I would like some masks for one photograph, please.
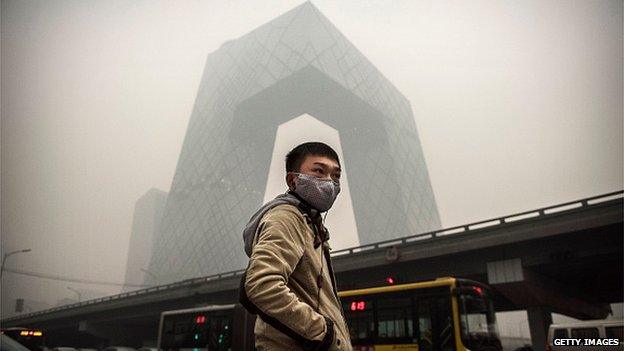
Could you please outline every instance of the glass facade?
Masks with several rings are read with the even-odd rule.
[[[126,267],[125,284],[124,291],[135,290],[137,285],[142,284],[145,280],[145,275],[153,274],[148,269],[153,250],[154,245],[158,240],[158,230],[167,198],[167,193],[158,189],[152,188],[137,201],[135,206]]]
[[[440,221],[417,131],[409,102],[311,3],[307,2],[240,38],[227,42],[208,56],[161,223],[149,269],[159,279],[155,283],[163,283],[245,268],[247,261],[243,248],[242,230],[250,217],[262,203],[277,128],[281,124],[306,112],[338,130],[344,155],[342,165],[349,173],[350,190],[360,243],[364,244],[439,229]]]

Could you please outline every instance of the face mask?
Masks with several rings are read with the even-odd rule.
[[[294,173],[297,175],[298,179],[294,192],[315,208],[321,212],[325,212],[331,208],[340,190],[340,185],[332,180],[319,179],[310,175],[299,173]]]

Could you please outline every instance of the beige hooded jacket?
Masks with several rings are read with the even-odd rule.
[[[241,284],[241,303],[258,316],[255,327],[256,347],[258,351],[301,350],[317,350],[348,351],[352,350],[349,334],[337,295],[328,244],[324,243],[315,247],[315,233],[311,226],[309,218],[293,205],[286,204],[274,207],[263,216],[257,230],[249,264]]]

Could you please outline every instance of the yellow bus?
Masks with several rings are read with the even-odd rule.
[[[384,351],[388,350],[421,351],[462,351],[466,350],[499,351],[503,349],[498,335],[491,291],[487,286],[474,281],[449,277],[416,283],[386,286],[340,292],[343,309],[349,329],[354,351]]]
[[[397,285],[390,280],[386,286],[339,292],[346,321],[350,331],[354,351],[416,350],[421,351],[501,351],[502,347],[498,336],[491,294],[488,286],[472,281],[455,278],[440,278],[435,280]],[[247,313],[240,304],[210,306],[162,312],[158,340],[158,349],[165,351],[254,351],[253,327],[255,318]]]

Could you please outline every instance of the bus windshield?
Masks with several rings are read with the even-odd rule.
[[[228,351],[232,350],[232,308],[216,308],[202,308],[173,311],[168,311],[161,314],[161,326],[159,332],[159,344],[158,349],[166,351],[175,351],[192,350],[199,351],[203,350],[220,351]]]
[[[500,344],[492,298],[486,288],[479,286],[465,286],[459,290],[460,320],[462,340],[466,347],[474,350],[478,350],[490,347],[498,348]]]

